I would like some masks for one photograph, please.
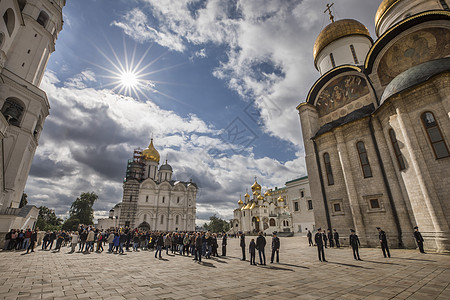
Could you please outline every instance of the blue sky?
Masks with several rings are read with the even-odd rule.
[[[323,11],[327,2],[316,0],[290,1],[259,0],[231,1],[195,0],[78,0],[68,1],[63,11],[65,23],[56,43],[56,50],[51,56],[41,88],[47,92],[51,107],[31,170],[26,189],[31,203],[55,208],[58,214],[65,215],[74,199],[83,191],[95,191],[100,199],[95,205],[96,217],[104,216],[113,205],[122,200],[122,184],[126,163],[134,148],[147,146],[152,134],[163,161],[167,155],[177,180],[195,180],[201,188],[197,199],[198,219],[199,224],[214,213],[226,219],[230,218],[239,198],[251,184],[255,175],[263,187],[283,186],[285,181],[306,175],[300,124],[296,107],[306,96],[310,87],[319,76],[313,65],[312,48],[317,35],[329,22]],[[336,19],[357,18],[373,32],[373,18],[380,1],[334,0]],[[134,55],[134,64],[142,58],[139,93],[120,92],[112,76],[120,76],[114,65],[130,63]]]

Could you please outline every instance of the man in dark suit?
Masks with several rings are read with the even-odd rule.
[[[307,235],[309,246],[313,246],[312,238],[312,234],[310,230],[309,229]]]
[[[245,236],[242,232],[240,235],[240,246],[242,250],[242,258],[241,260],[245,261],[246,259],[245,246],[246,248],[245,241]]]
[[[258,251],[259,256],[261,265],[266,265],[265,249],[266,241],[265,236],[264,238],[263,233],[264,232],[260,231],[256,241],[256,248]]]
[[[418,246],[419,249],[421,253],[425,253],[423,245],[424,240],[421,234],[418,230],[418,228],[416,225],[414,228],[414,237]]]
[[[227,235],[224,231],[222,241],[222,256],[226,256],[226,252],[227,240]]]
[[[333,249],[334,245],[333,235],[330,229],[327,230],[327,236],[329,241],[329,245],[331,249],[332,247]]]
[[[325,230],[322,234],[322,236],[324,243],[324,247],[327,248],[327,239],[328,241],[327,234],[326,235]]]
[[[324,248],[323,239],[322,235],[323,235],[321,228],[318,228],[318,232],[315,235],[315,242],[317,247],[318,253],[319,261],[326,262],[328,261],[325,259]]]
[[[349,237],[349,242],[351,247],[352,247],[354,259],[356,260],[360,260],[361,261],[359,254],[359,250],[360,242],[358,237],[355,232],[355,230],[351,229],[351,233]]]
[[[381,246],[383,254],[385,258],[388,257],[390,258],[390,254],[388,245],[387,240],[386,234],[380,227],[376,227],[379,233],[379,239]],[[386,255],[387,252],[387,257]]]
[[[276,254],[276,262],[279,263],[279,255],[280,241],[278,237],[276,232],[273,233],[272,244],[272,248],[271,263],[273,263],[275,254]]]
[[[333,237],[337,248],[340,248],[339,235],[339,233],[335,230],[337,229],[333,229],[334,233],[333,231]]]

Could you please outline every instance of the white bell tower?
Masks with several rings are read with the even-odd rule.
[[[0,5],[0,103],[1,110],[0,119],[0,234],[9,226],[18,226],[20,222],[9,218],[17,215],[19,205],[44,122],[49,113],[49,104],[45,92],[39,88],[50,54],[55,50],[55,43],[63,24],[62,9],[67,1],[64,0],[1,0]]]

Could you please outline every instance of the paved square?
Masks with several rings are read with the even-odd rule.
[[[226,299],[256,298],[261,299],[391,299],[450,299],[450,255],[427,254],[423,255],[414,250],[391,250],[392,258],[388,259],[383,258],[380,249],[360,249],[362,262],[353,260],[351,249],[347,248],[335,249],[326,249],[327,263],[318,262],[316,247],[306,247],[306,237],[281,238],[281,239],[280,264],[270,264],[270,247],[266,247],[267,266],[250,266],[249,262],[240,261],[240,251],[238,239],[229,238],[228,247],[229,256],[206,260],[201,264],[196,263],[190,257],[168,256],[163,251],[163,260],[155,259],[153,252],[142,251],[138,253],[130,252],[125,256],[103,253],[82,254],[78,253],[68,254],[69,249],[64,247],[60,253],[39,250],[35,253],[24,255],[20,252],[0,252],[0,299],[209,299],[213,298]],[[247,237],[247,246],[251,240]],[[267,237],[269,246],[271,237]]]

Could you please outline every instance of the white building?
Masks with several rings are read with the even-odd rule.
[[[139,227],[145,230],[170,231],[194,231],[195,227],[197,185],[191,181],[181,181],[173,180],[173,171],[171,166],[166,162],[158,168],[160,158],[160,154],[154,147],[152,138],[149,146],[145,150],[135,149],[133,158],[128,161],[126,176],[123,187],[123,201],[111,211],[109,219],[99,220],[99,226],[106,227],[127,226],[131,228]]]
[[[268,233],[272,233],[274,231],[288,233],[304,233],[307,229],[314,230],[314,217],[311,197],[309,191],[309,186],[308,177],[303,177],[290,181],[286,182],[286,186],[281,188],[269,189],[263,195],[261,192],[261,187],[256,180],[252,187],[252,196],[247,193],[244,196],[244,200],[240,199],[238,202],[239,208],[234,210],[234,218],[232,221],[232,232],[255,233],[261,231]]]
[[[49,103],[45,93],[39,87],[50,55],[55,49],[55,43],[63,24],[62,9],[65,4],[66,0],[1,0],[0,5],[0,13],[3,17],[0,21],[0,102],[1,111],[0,118],[0,187],[0,237],[11,228],[20,228],[33,227],[37,218],[38,210],[34,207],[19,208],[20,202],[45,119],[49,114]]]

